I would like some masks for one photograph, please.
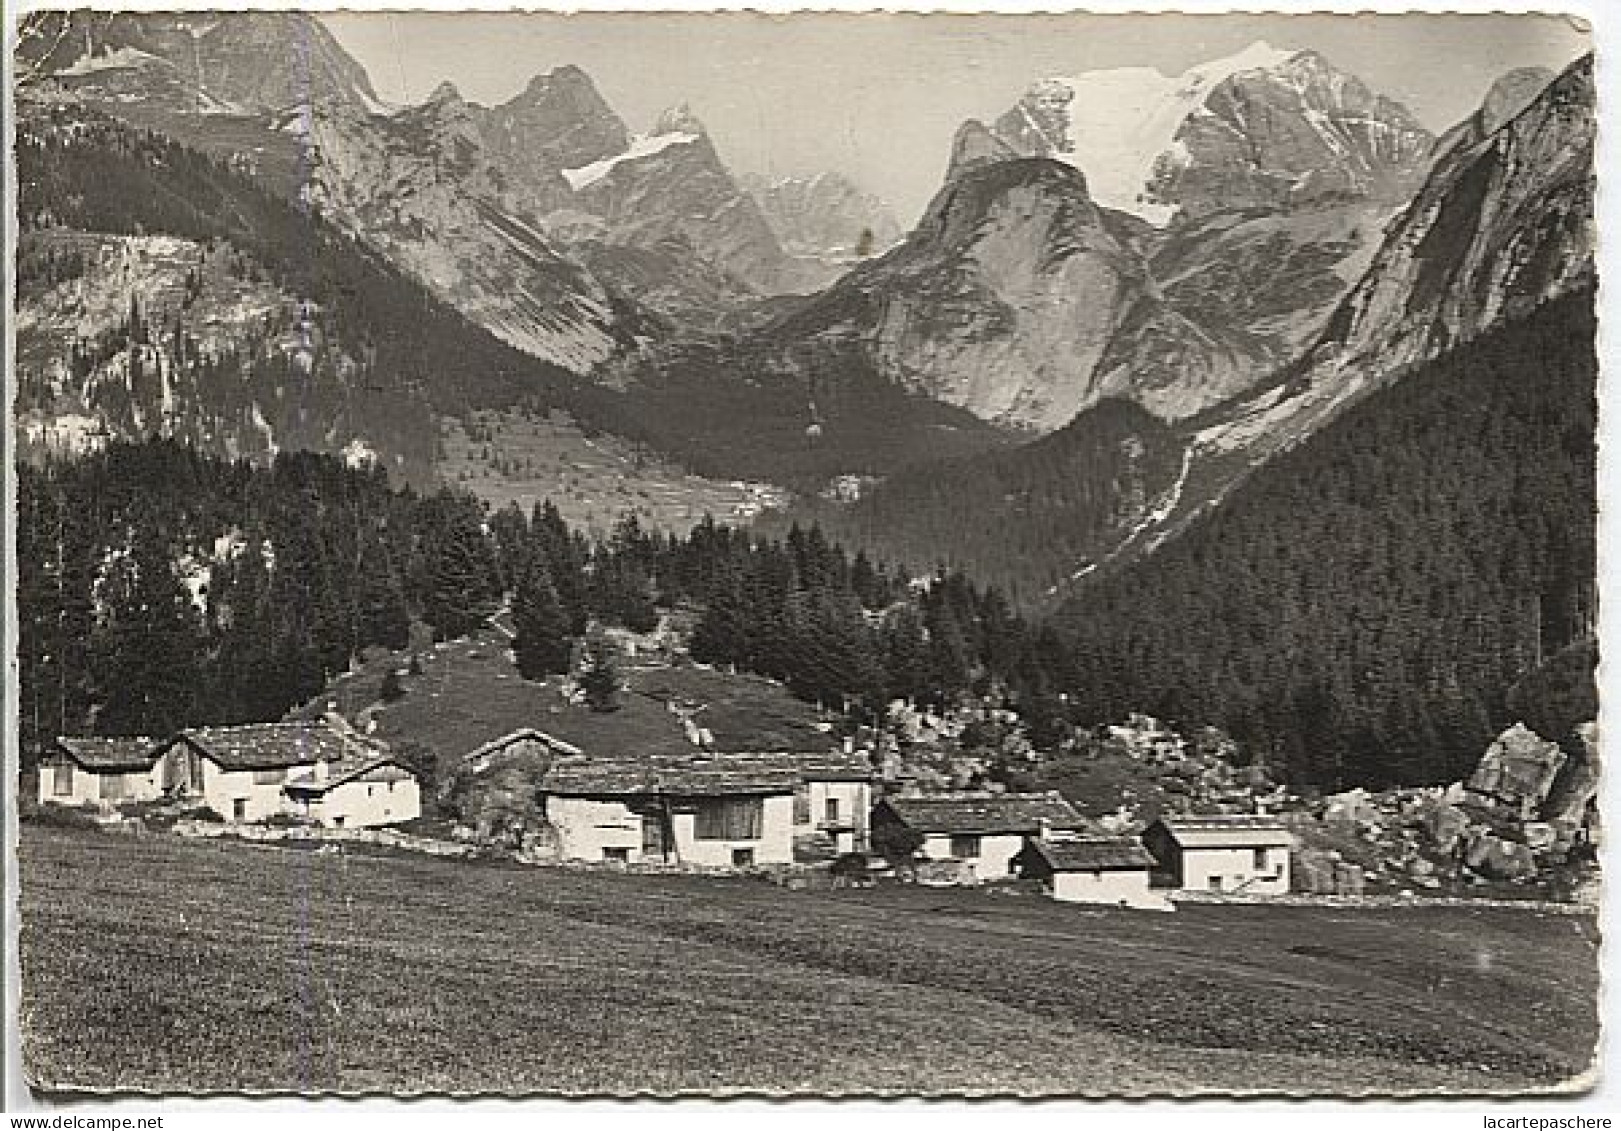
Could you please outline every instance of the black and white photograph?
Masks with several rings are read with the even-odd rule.
[[[1598,122],[1593,25],[1561,12],[1024,12],[51,9],[8,12],[7,583],[7,870],[19,1093],[43,1107],[169,1097],[1496,1098],[1553,1110],[1603,1088],[1601,961]]]

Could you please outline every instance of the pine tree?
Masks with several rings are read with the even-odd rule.
[[[163,735],[189,724],[198,682],[201,638],[199,618],[188,592],[175,571],[173,547],[154,516],[136,524],[128,553],[109,564],[98,591],[102,607],[92,644],[98,703],[96,731],[112,735]]]
[[[593,711],[607,713],[618,710],[621,705],[619,699],[621,687],[620,678],[612,648],[602,641],[596,641],[589,649],[579,680],[588,704]]]
[[[478,629],[499,606],[500,587],[494,552],[482,529],[480,513],[475,499],[443,492],[435,500],[428,528],[424,531],[422,577],[424,617],[441,639],[464,636]]]
[[[513,644],[517,668],[523,679],[542,680],[550,675],[567,673],[569,667],[573,643],[569,630],[569,619],[543,566],[537,562],[531,562],[517,580],[512,609],[516,633]]]

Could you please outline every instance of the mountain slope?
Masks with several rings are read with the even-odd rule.
[[[1590,632],[1595,570],[1596,365],[1592,290],[1563,297],[1415,369],[1399,382],[1373,393],[1307,440],[1262,468],[1159,552],[1078,592],[1057,618],[1076,644],[1075,686],[1084,717],[1105,720],[1133,707],[1188,723],[1218,724],[1283,763],[1292,779],[1334,790],[1352,784],[1447,782],[1467,772],[1493,734],[1511,721],[1507,693],[1541,659]]]
[[[1017,154],[1061,159],[1085,170],[1097,202],[1163,224],[1177,216],[1193,218],[1229,208],[1282,207],[1344,195],[1403,200],[1422,176],[1433,139],[1402,106],[1373,92],[1314,52],[1280,50],[1259,42],[1233,56],[1204,63],[1172,78],[1150,68],[1126,68],[1040,81],[993,127],[995,138]]]

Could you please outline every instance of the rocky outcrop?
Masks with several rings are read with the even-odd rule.
[[[1575,63],[1523,111],[1474,144],[1461,147],[1443,161],[1410,206],[1395,221],[1364,279],[1341,304],[1313,351],[1316,372],[1355,369],[1383,375],[1438,354],[1591,279],[1595,239],[1593,213],[1595,107],[1591,56]]]
[[[1041,159],[980,165],[954,180],[935,198],[915,232],[896,250],[859,268],[770,331],[791,341],[847,342],[866,353],[882,376],[906,389],[965,408],[986,420],[1044,431],[1061,426],[1104,395],[1130,390],[1101,383],[1093,374],[1115,331],[1150,293],[1143,263],[1114,239],[1087,194],[1084,178],[1071,167]]]

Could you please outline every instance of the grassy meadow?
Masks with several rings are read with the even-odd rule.
[[[39,1085],[62,1089],[329,1091],[1077,1094],[1496,1091],[1564,1085],[1587,1070],[1597,1036],[1597,930],[1593,919],[1500,908],[1183,907],[1173,915],[1078,907],[990,891],[886,887],[865,891],[791,892],[756,879],[642,876],[117,835],[30,825],[21,830],[23,1017],[26,1069]]]

